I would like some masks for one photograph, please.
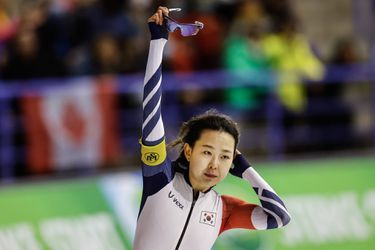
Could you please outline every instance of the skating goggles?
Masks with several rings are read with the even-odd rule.
[[[199,31],[201,28],[202,30],[204,26],[203,23],[196,21],[194,22],[196,23],[180,23],[173,19],[168,16],[165,16],[164,14],[165,24],[165,25],[167,29],[169,32],[173,32],[177,29],[180,29],[180,32],[182,36],[192,36],[196,35]]]

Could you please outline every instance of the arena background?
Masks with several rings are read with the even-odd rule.
[[[191,116],[211,108],[227,113],[238,121],[242,132],[239,148],[284,200],[293,220],[286,228],[268,231],[231,230],[220,236],[213,249],[281,250],[285,249],[370,250],[375,244],[375,0],[271,0],[143,1],[133,0],[0,0],[0,250],[83,250],[114,250],[131,249],[141,192],[141,182],[138,140],[140,136],[142,84],[149,37],[145,20],[158,5],[184,8],[175,18],[187,22],[202,20],[206,26],[196,37],[183,39],[177,34],[171,34],[165,53],[163,68],[163,113],[168,143],[175,137],[182,122]],[[224,194],[231,194],[257,204],[257,198],[248,183],[230,176],[214,189]],[[290,47],[280,42],[286,34]],[[171,149],[170,156],[175,158],[179,149]]]

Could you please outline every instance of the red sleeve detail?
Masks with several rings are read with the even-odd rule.
[[[219,234],[227,230],[235,228],[255,229],[251,222],[251,216],[252,210],[258,205],[248,203],[244,201],[234,197],[224,195],[221,196],[223,203],[223,210],[222,223]]]

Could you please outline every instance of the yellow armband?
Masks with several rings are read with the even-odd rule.
[[[160,164],[165,161],[166,157],[166,145],[165,138],[160,144],[153,146],[146,146],[141,143],[142,147],[141,148],[141,155],[142,155],[141,159],[144,164],[151,166],[156,166]]]

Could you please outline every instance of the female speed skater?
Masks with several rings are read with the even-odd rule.
[[[219,235],[228,229],[241,228],[253,230],[264,230],[283,227],[290,222],[290,216],[283,202],[273,189],[255,170],[238,150],[239,133],[236,123],[229,117],[212,110],[192,118],[183,124],[175,144],[181,145],[181,152],[179,157],[173,161],[168,158],[167,153],[164,127],[161,113],[162,81],[162,73],[161,69],[163,50],[168,40],[168,33],[180,28],[182,36],[195,35],[204,25],[200,23],[181,24],[168,17],[169,11],[167,7],[160,7],[148,20],[151,37],[149,52],[144,81],[143,114],[141,145],[141,151],[143,182],[143,190],[134,243],[134,250],[167,250],[171,249],[204,250],[211,249]],[[237,198],[217,193],[213,187],[224,179],[228,173],[248,181],[259,198],[261,205],[252,204]]]

